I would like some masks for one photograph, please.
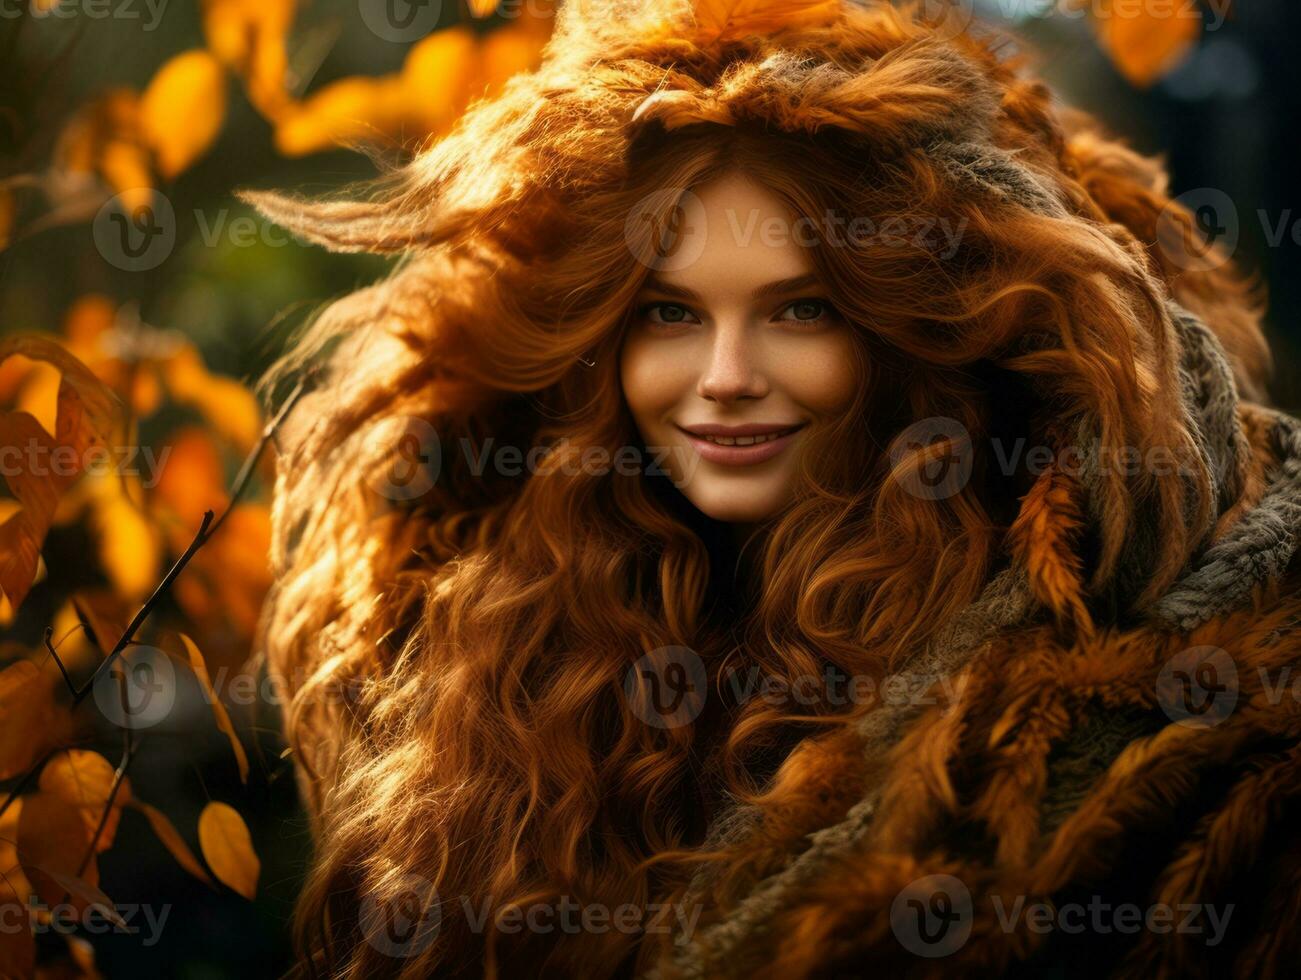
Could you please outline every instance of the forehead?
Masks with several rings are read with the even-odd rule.
[[[813,272],[809,231],[799,226],[798,217],[787,204],[764,185],[742,174],[732,173],[686,191],[681,197],[682,219],[678,254],[687,258],[656,274],[655,279],[708,294],[752,290],[777,279],[792,278]]]

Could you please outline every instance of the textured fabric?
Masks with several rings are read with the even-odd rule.
[[[866,713],[842,751],[845,771],[873,771],[867,790],[838,820],[809,831],[793,816],[786,837],[752,808],[734,807],[715,819],[707,842],[786,848],[755,865],[772,869],[725,909],[708,904],[722,871],[714,865],[696,876],[686,899],[706,907],[699,928],[647,975],[657,980],[675,977],[965,975],[1051,970],[1056,975],[1278,975],[1299,951],[1301,847],[1284,829],[1301,793],[1301,703],[1289,683],[1301,673],[1301,602],[1290,567],[1301,522],[1301,423],[1279,412],[1239,403],[1230,367],[1216,337],[1191,312],[1170,303],[1179,345],[1183,406],[1195,423],[1197,448],[1209,464],[1221,522],[1173,588],[1149,607],[1147,622],[1061,635],[1015,565],[998,574],[975,603],[893,680],[911,695],[931,691],[938,705],[908,696]],[[1144,580],[1149,540],[1137,533],[1124,556],[1132,584]],[[1088,501],[1101,478],[1094,449],[1085,441],[1079,481]],[[933,949],[925,940],[951,919],[957,930]],[[1114,909],[1157,923],[1134,931]],[[1166,909],[1181,928],[1163,928]],[[1073,928],[1093,914],[1092,928]]]

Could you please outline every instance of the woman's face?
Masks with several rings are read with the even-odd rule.
[[[850,327],[828,303],[810,262],[808,236],[782,201],[743,175],[727,175],[685,195],[685,221],[674,257],[652,272],[637,297],[620,356],[621,383],[632,415],[647,447],[666,456],[661,464],[677,487],[704,514],[720,521],[743,523],[761,521],[783,508],[792,499],[798,462],[812,428],[841,414],[852,400],[856,377]]]

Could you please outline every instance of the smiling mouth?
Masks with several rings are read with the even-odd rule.
[[[723,436],[691,434],[697,438],[703,439],[714,444],[728,446],[746,446],[775,440],[796,430],[792,428],[763,434],[732,437]]]
[[[711,462],[729,466],[743,466],[763,462],[782,452],[791,441],[790,437],[807,426],[806,422],[791,426],[771,427],[755,424],[740,426],[702,425],[694,427],[695,431],[679,426],[680,431],[689,437],[701,457]],[[734,434],[723,434],[727,429],[731,429]]]

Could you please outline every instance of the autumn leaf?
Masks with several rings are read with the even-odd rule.
[[[467,26],[461,25],[434,32],[411,47],[400,72],[383,77],[346,77],[320,89],[287,112],[276,129],[276,148],[285,155],[297,156],[358,142],[406,144],[446,133],[474,99],[496,92],[512,75],[538,67],[548,30],[543,19],[530,16],[480,38]]]
[[[186,426],[174,432],[166,447],[168,453],[152,493],[152,506],[167,523],[176,526],[172,545],[184,549],[206,510],[223,511],[228,501],[221,455],[208,433],[198,426]]]
[[[213,54],[242,78],[251,103],[268,119],[277,120],[290,103],[287,87],[288,73],[287,36],[295,15],[296,0],[204,0],[202,7],[204,29],[209,47]]]
[[[220,131],[226,112],[226,78],[220,62],[208,50],[196,49],[175,56],[158,70],[142,95],[140,105],[140,124],[144,141],[153,150],[159,171],[164,177],[173,178],[187,168],[211,146]]]
[[[81,866],[89,851],[94,828],[89,826],[79,808],[57,796],[44,791],[24,797],[19,820],[17,846],[19,861],[37,894],[46,905],[59,904],[70,890],[67,886],[68,879],[79,878],[89,886],[98,887],[98,867],[94,855],[89,858],[83,871]],[[87,899],[84,892],[71,897],[82,900],[84,909]]]
[[[117,595],[134,602],[143,599],[157,584],[163,552],[161,534],[143,511],[128,498],[116,474],[110,474],[89,482],[88,491],[91,504],[88,525],[96,543],[101,566]]]
[[[259,438],[262,426],[262,415],[256,399],[248,389],[235,380],[210,373],[204,364],[197,350],[187,344],[160,365],[169,395],[177,402],[194,408],[202,414],[215,431],[232,442],[241,453],[248,453]]]
[[[52,364],[60,371],[55,431],[52,437],[32,415],[21,411],[0,413],[0,443],[26,451],[29,465],[7,468],[5,480],[22,508],[0,527],[0,588],[16,610],[35,581],[40,550],[62,495],[79,478],[92,446],[106,448],[112,434],[121,424],[120,405],[106,386],[79,361],[52,340],[31,335],[19,335],[0,342],[0,364],[14,353]]]
[[[15,918],[7,921],[0,931],[0,977],[25,977],[31,975],[35,967],[35,947],[33,933],[27,920],[28,900],[32,890],[19,862],[17,848],[18,827],[23,801],[19,796],[0,815],[0,907],[15,910]]]
[[[32,661],[21,660],[0,670],[0,758],[0,780],[15,778],[25,773],[51,749],[71,735],[72,727],[67,711],[55,701],[57,686],[63,682],[57,674],[41,671]]]
[[[116,192],[122,196],[122,204],[128,209],[149,205],[152,198],[153,178],[149,148],[141,141],[139,94],[128,87],[115,87],[77,112],[63,129],[55,147],[53,165],[55,169],[76,174],[98,174]]]
[[[32,889],[19,864],[17,853],[17,840],[19,819],[23,802],[22,797],[17,797],[0,816],[0,905],[12,902],[24,905]],[[0,949],[0,964],[4,963],[4,953]],[[0,971],[0,976],[7,975]]]
[[[192,875],[210,885],[213,885],[212,879],[202,867],[193,853],[167,816],[156,808],[142,801],[134,800],[129,804],[144,815],[160,840],[181,866]]]
[[[1117,7],[1115,0],[1102,0],[1093,7],[1095,25],[1102,46],[1118,69],[1133,85],[1146,88],[1175,68],[1191,52],[1200,36],[1202,28],[1200,9],[1193,15],[1181,5],[1170,5],[1160,8],[1147,4],[1124,4],[1122,8]]]
[[[214,801],[206,805],[199,818],[198,827],[200,846],[204,857],[216,878],[250,900],[254,899],[260,868],[260,863],[253,849],[251,837],[244,821],[237,811],[225,803]]]
[[[218,729],[224,733],[229,741],[237,762],[242,783],[247,783],[249,767],[248,758],[225,706],[220,699],[212,684],[203,655],[191,639],[183,633],[178,635],[184,651],[182,659],[190,666],[210,703]]]
[[[69,749],[51,758],[42,769],[39,782],[40,791],[73,807],[85,824],[87,848],[93,838],[96,854],[108,850],[115,839],[122,807],[130,798],[130,783],[125,777],[115,796],[112,790],[116,775],[113,766],[99,754],[82,749]]]

